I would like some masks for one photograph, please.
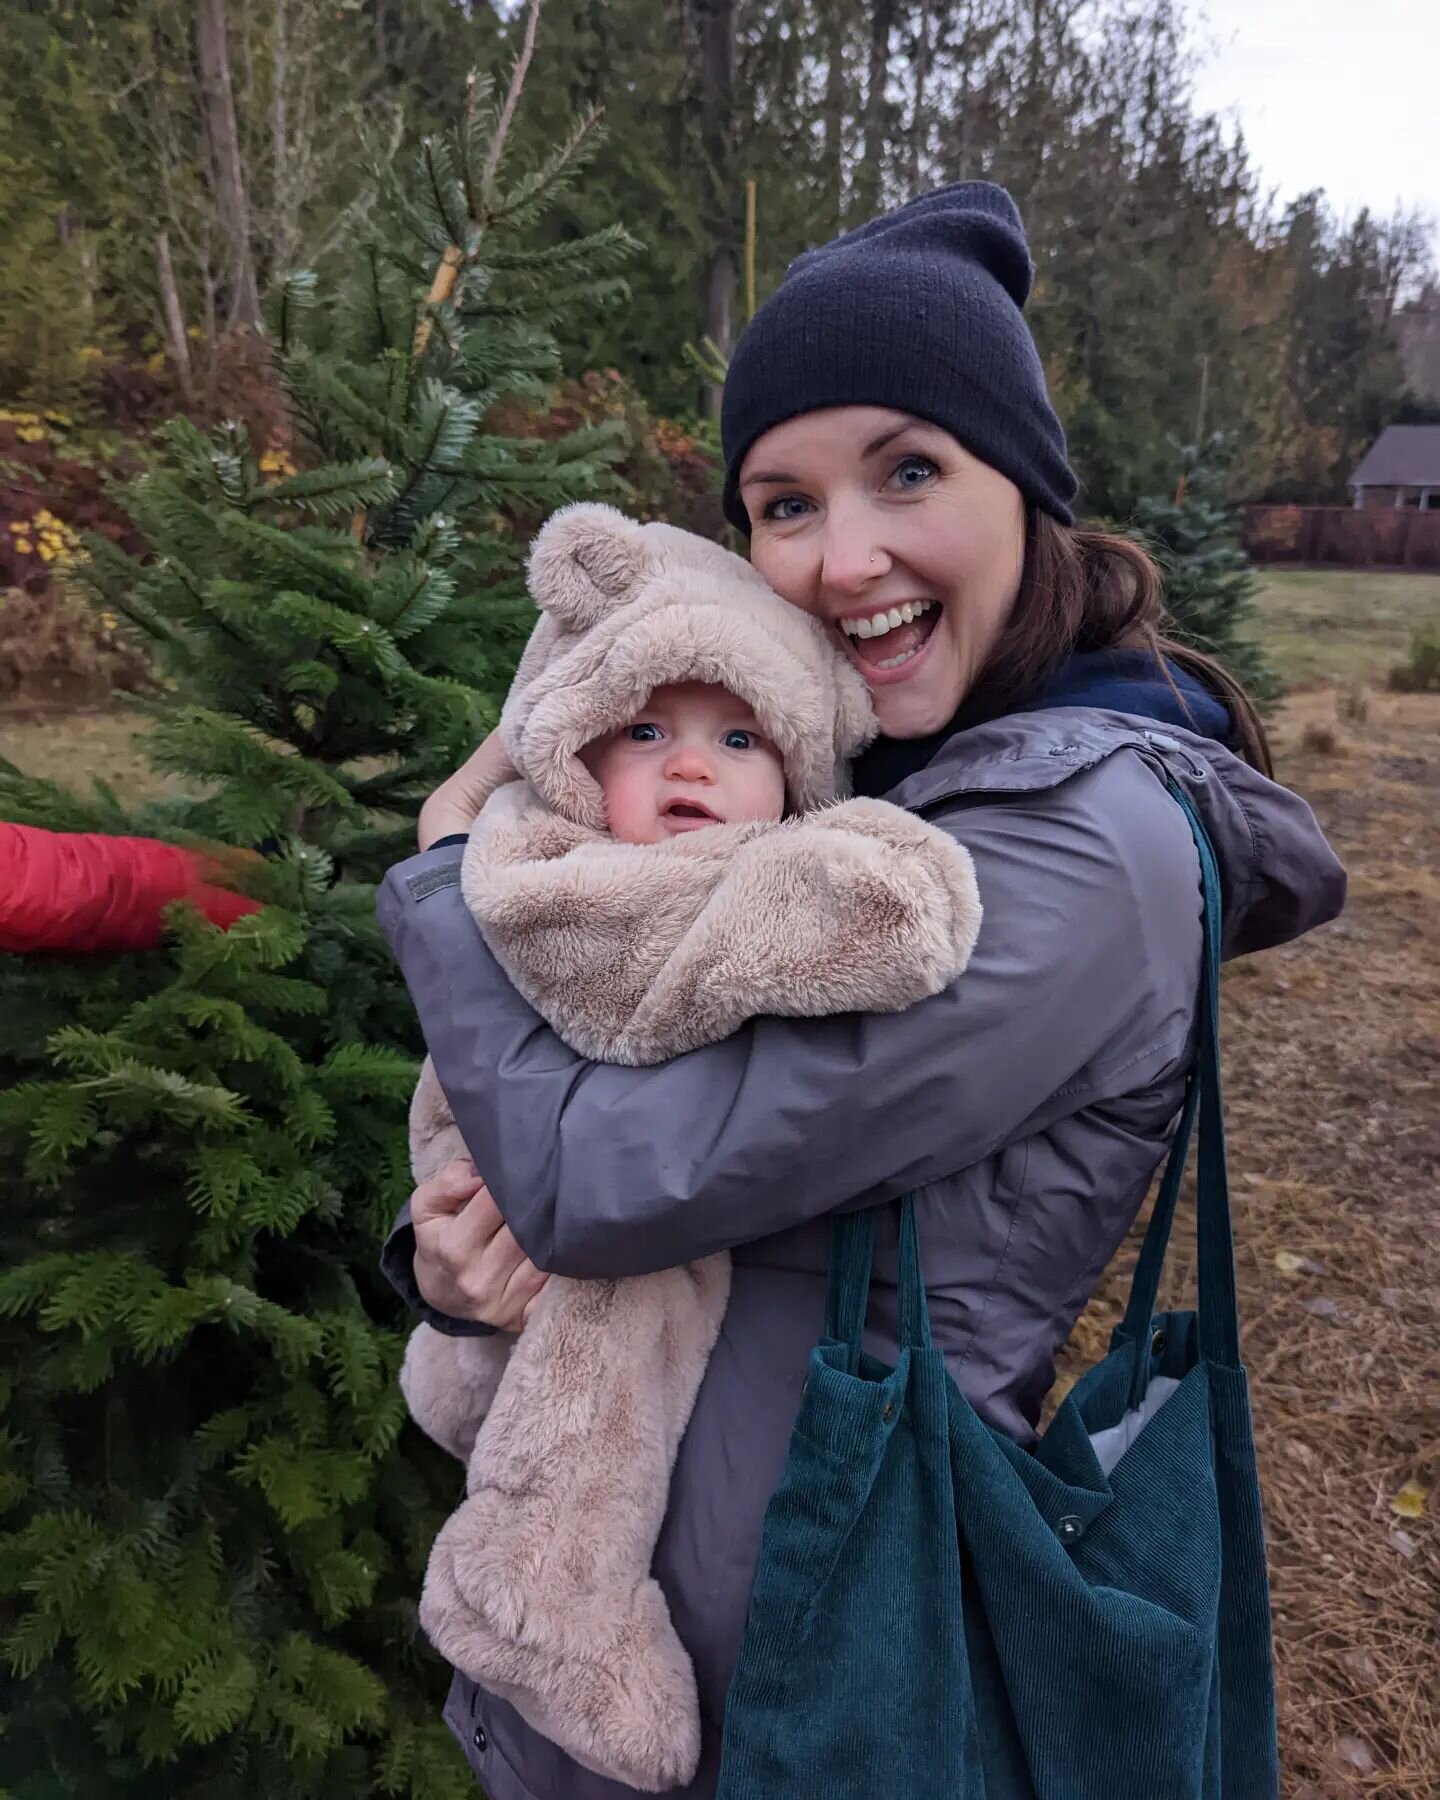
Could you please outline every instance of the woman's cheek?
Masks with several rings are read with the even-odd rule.
[[[806,558],[798,547],[770,537],[759,537],[752,541],[751,564],[781,598],[807,612],[815,611],[813,583],[807,582],[805,575]]]

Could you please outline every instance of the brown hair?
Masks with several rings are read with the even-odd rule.
[[[1015,608],[994,653],[971,694],[987,711],[1004,712],[1044,685],[1070,654],[1111,648],[1147,650],[1155,656],[1158,671],[1174,686],[1168,662],[1194,677],[1230,709],[1242,756],[1266,775],[1272,774],[1272,758],[1265,730],[1254,705],[1239,682],[1212,658],[1166,635],[1162,576],[1154,560],[1137,541],[1112,533],[1068,527],[1032,507],[1028,511],[1024,565]]]

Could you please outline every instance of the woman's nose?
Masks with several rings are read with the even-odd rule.
[[[702,745],[691,743],[678,743],[670,750],[665,763],[665,773],[668,778],[677,781],[694,783],[712,781],[714,776],[713,759]]]
[[[889,572],[893,560],[871,532],[859,528],[859,522],[832,517],[827,526],[822,555],[821,580],[825,589],[839,596],[861,596],[875,580]]]

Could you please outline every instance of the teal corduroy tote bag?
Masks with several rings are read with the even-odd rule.
[[[899,1202],[899,1359],[890,1369],[861,1352],[875,1231],[873,1212],[834,1219],[825,1337],[814,1350],[782,1480],[767,1511],[747,1626],[727,1703],[717,1800],[1276,1800],[1278,1776],[1267,1576],[1249,1402],[1239,1346],[1217,1039],[1220,888],[1212,847],[1187,797],[1171,785],[1195,836],[1202,876],[1205,937],[1197,1063],[1122,1321],[1105,1359],[1077,1382],[1032,1451],[981,1422],[932,1347],[912,1200]],[[1198,1307],[1192,1311],[1155,1314],[1160,1276],[1197,1118]]]

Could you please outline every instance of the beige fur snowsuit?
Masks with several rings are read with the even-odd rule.
[[[523,995],[568,1044],[593,1060],[650,1065],[727,1036],[751,1016],[897,1011],[943,988],[964,969],[981,914],[969,855],[943,832],[882,801],[836,801],[847,761],[874,730],[864,683],[820,626],[777,598],[742,559],[668,525],[637,525],[608,507],[581,504],[555,515],[534,542],[529,580],[541,613],[498,727],[515,777],[490,795],[464,854],[462,891],[486,941]],[[730,1260],[726,1255],[623,1281],[549,1280],[521,1337],[450,1337],[421,1324],[408,1347],[401,1385],[418,1424],[468,1465],[468,1497],[436,1538],[422,1596],[421,1624],[442,1654],[585,1766],[644,1791],[664,1791],[692,1778],[701,1741],[694,1676],[650,1567],[672,1467],[728,1299]],[[652,846],[621,845],[606,834],[602,797],[578,752],[637,713],[655,687],[694,680],[718,683],[746,702],[783,757],[791,816],[779,824],[721,825]],[[412,1164],[417,1181],[466,1151],[428,1061],[411,1107]]]

